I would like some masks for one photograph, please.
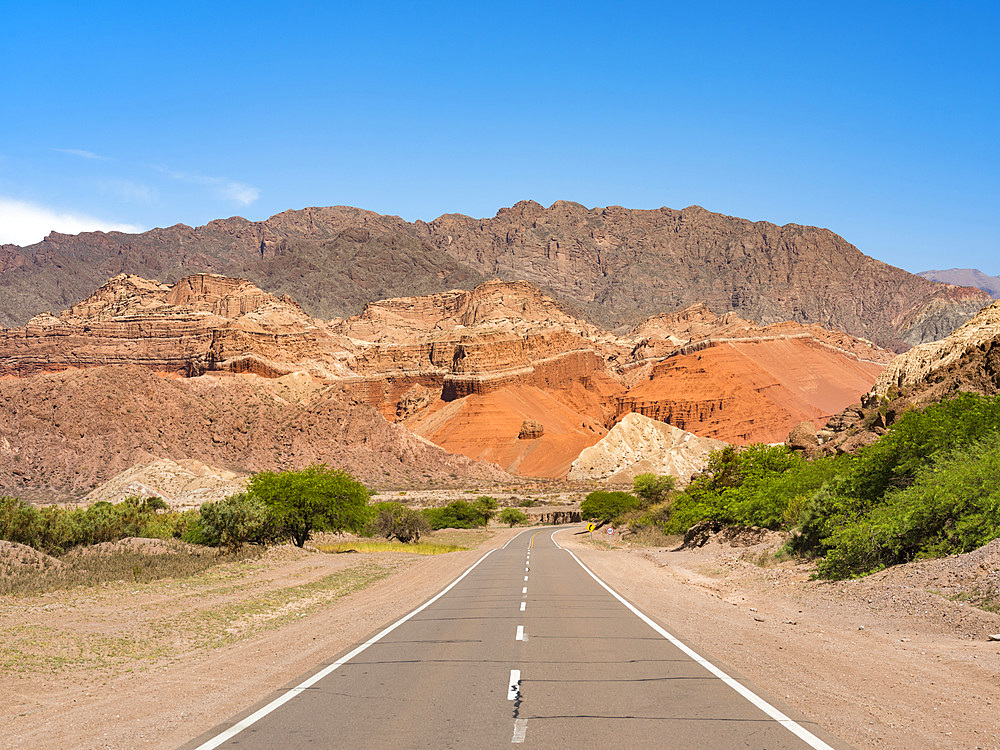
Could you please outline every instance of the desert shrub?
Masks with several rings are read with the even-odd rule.
[[[641,501],[636,496],[626,492],[617,491],[613,492],[603,491],[594,491],[587,495],[581,505],[581,514],[584,519],[598,521],[606,523],[613,523],[626,513],[639,507]]]
[[[217,547],[236,552],[249,544],[265,545],[275,540],[280,532],[271,520],[267,506],[258,498],[239,493],[227,497],[221,501],[203,503],[199,512],[199,523],[196,532],[193,528],[186,540]]]
[[[905,413],[880,440],[859,453],[857,465],[844,491],[869,506],[879,501],[889,490],[906,488],[913,484],[918,473],[935,456],[943,451],[954,450],[997,434],[1000,430],[1000,398],[990,398],[971,393],[960,393],[952,398],[919,410]]]
[[[395,538],[404,543],[418,542],[421,535],[430,531],[431,527],[427,520],[421,513],[398,502],[383,502],[373,506],[374,516],[369,525],[372,532],[388,539]]]
[[[633,480],[633,492],[642,502],[643,507],[649,507],[666,501],[677,485],[675,477],[668,475],[659,475],[652,473],[643,473],[635,476]]]
[[[534,507],[537,503],[536,499],[530,498],[523,498],[517,502],[518,507]]]
[[[57,556],[74,547],[114,541],[129,537],[178,538],[189,521],[191,516],[166,510],[167,506],[160,498],[128,497],[118,503],[100,502],[86,508],[70,508],[54,505],[37,508],[14,498],[0,498],[0,538],[19,542]]]
[[[267,507],[270,520],[276,533],[290,537],[296,546],[303,547],[313,530],[338,532],[343,531],[362,532],[369,520],[370,512],[367,504],[370,494],[366,488],[347,472],[321,464],[310,466],[300,471],[264,472],[252,475],[248,483],[247,496],[260,501]]]
[[[38,509],[32,505],[17,498],[6,496],[0,498],[0,539],[18,543],[37,548],[41,530],[41,519]]]
[[[502,510],[497,518],[501,523],[506,524],[512,527],[516,525],[527,523],[528,519],[527,515],[523,512],[513,507],[509,507]]]
[[[487,496],[479,496],[472,504],[473,507],[483,520],[483,526],[487,525],[489,521],[496,513],[498,509],[498,502],[495,498]]]

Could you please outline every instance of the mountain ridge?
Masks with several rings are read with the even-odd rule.
[[[208,272],[246,278],[270,293],[291,295],[314,317],[331,318],[357,314],[373,300],[472,288],[487,278],[532,282],[575,314],[608,329],[629,328],[647,317],[703,301],[722,314],[730,311],[763,324],[789,320],[835,328],[897,350],[944,336],[991,301],[978,289],[939,284],[870,258],[832,231],[792,223],[781,226],[713,213],[701,208],[637,210],[614,206],[592,209],[564,200],[545,208],[534,201],[521,201],[484,220],[447,213],[429,222],[406,220],[344,205],[284,211],[258,223],[234,216],[194,228],[180,224],[135,235],[117,233],[51,234],[35,246],[0,246],[0,325],[20,324],[39,312],[71,306],[112,275],[131,273],[171,282],[191,273]]]

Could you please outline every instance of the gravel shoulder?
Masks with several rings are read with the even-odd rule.
[[[692,550],[606,548],[565,531],[556,536],[598,575],[629,600],[673,629],[673,634],[703,654],[731,668],[767,692],[811,717],[833,734],[859,748],[1000,748],[1000,643],[987,640],[989,633],[1000,633],[1000,615],[974,607],[958,592],[979,589],[996,574],[1000,560],[1000,541],[969,555],[904,565],[865,579],[842,582],[809,581],[811,566],[793,562],[775,562],[771,555],[781,541],[772,537],[756,545],[735,547],[719,539]]]

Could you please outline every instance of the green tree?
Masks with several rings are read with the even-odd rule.
[[[633,493],[641,499],[644,507],[649,507],[666,501],[669,497],[671,492],[675,489],[676,479],[670,475],[659,475],[652,473],[643,473],[635,476],[633,480]]]
[[[528,519],[527,515],[523,512],[512,507],[508,507],[501,511],[498,517],[499,522],[512,526],[527,523]]]
[[[640,503],[639,499],[630,493],[618,491],[614,492],[602,491],[595,491],[587,495],[581,506],[581,514],[584,519],[612,523],[620,516],[639,507]]]
[[[482,520],[482,525],[486,526],[491,518],[496,514],[498,507],[498,503],[494,498],[487,496],[480,496],[472,503],[472,507]]]
[[[351,531],[361,533],[371,515],[367,504],[369,497],[369,491],[349,473],[320,464],[299,471],[263,472],[253,475],[249,481],[247,495],[263,502],[276,529],[289,536],[296,546],[303,547],[313,531]]]
[[[421,534],[431,531],[431,527],[427,519],[421,513],[398,502],[383,502],[372,506],[375,516],[371,523],[371,528],[373,532],[389,539],[395,538],[404,543],[418,542]]]

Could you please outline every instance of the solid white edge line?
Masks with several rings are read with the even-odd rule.
[[[510,674],[507,699],[512,701],[516,699],[519,692],[519,686],[521,670],[511,669]]]
[[[835,750],[830,746],[753,692],[737,680],[731,677],[657,624],[599,578],[570,550],[559,547],[568,552],[579,565],[600,585],[638,617],[663,637],[766,714],[816,750]]]
[[[254,724],[303,691],[309,688],[406,622],[445,595],[497,549],[493,549],[485,554],[440,592],[430,599],[333,663],[324,668],[252,714],[218,735],[198,746],[195,750],[212,750]]]

